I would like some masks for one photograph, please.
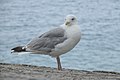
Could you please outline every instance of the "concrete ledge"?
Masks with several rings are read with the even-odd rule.
[[[55,69],[57,68],[53,68],[41,66],[41,67],[29,65],[21,64],[14,64],[0,63],[0,80],[120,80],[120,73],[116,72],[99,71],[93,71],[77,70],[67,69],[63,69],[63,71],[59,71]]]

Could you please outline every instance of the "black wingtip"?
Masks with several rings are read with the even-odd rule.
[[[22,52],[26,50],[27,49],[23,48],[23,46],[17,46],[17,47],[10,49],[13,51],[10,53],[17,52]]]

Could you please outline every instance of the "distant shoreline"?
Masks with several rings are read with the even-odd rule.
[[[77,80],[81,79],[88,80],[105,80],[103,79],[107,80],[106,79],[110,80],[108,79],[113,80],[119,80],[120,78],[120,74],[119,72],[115,72],[101,71],[91,71],[79,70],[67,69],[63,69],[63,71],[60,71],[56,70],[56,68],[45,67],[43,66],[40,67],[31,65],[21,64],[12,64],[4,63],[0,63],[0,80],[17,80],[15,79],[20,80]]]

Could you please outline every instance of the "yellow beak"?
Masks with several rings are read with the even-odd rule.
[[[66,22],[65,25],[69,25],[70,23],[71,22]]]

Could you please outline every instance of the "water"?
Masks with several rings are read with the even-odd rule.
[[[82,34],[82,38],[79,44],[71,51],[66,54],[62,55],[61,58],[62,66],[65,68],[85,70],[99,70],[116,71],[120,72],[120,4],[120,0],[0,0],[0,63],[27,64],[42,66],[56,67],[56,61],[55,59],[50,57],[51,56],[39,55],[30,54],[20,55],[15,55],[10,53],[10,49],[16,46],[20,45],[24,45],[35,36],[48,30],[56,27],[64,22],[64,17],[69,14],[73,14],[77,16],[78,18]]]

